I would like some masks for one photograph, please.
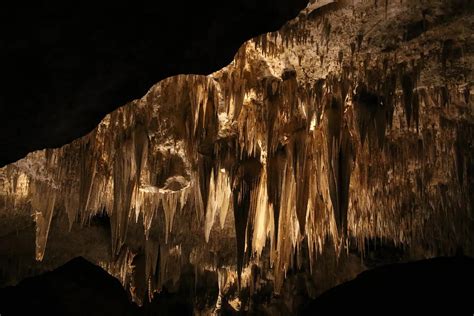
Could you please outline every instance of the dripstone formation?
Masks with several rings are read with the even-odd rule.
[[[277,32],[260,35],[244,44],[229,65],[209,76],[180,75],[158,82],[142,97],[108,114],[92,132],[62,147],[37,151],[0,169],[0,198],[2,269],[17,272],[2,280],[5,285],[57,266],[80,254],[119,279],[136,303],[144,304],[162,290],[177,292],[187,273],[194,273],[196,287],[207,280],[206,274],[212,273],[217,294],[209,294],[194,308],[204,313],[228,305],[236,310],[297,313],[301,300],[311,298],[373,266],[384,263],[463,253],[474,256],[474,110],[473,95],[474,33],[473,4],[469,1],[315,1]],[[382,254],[391,248],[389,257]]]

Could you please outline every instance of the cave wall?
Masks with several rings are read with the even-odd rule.
[[[209,75],[180,75],[166,79],[153,86],[146,95],[108,114],[92,132],[58,149],[48,149],[31,153],[24,159],[0,169],[3,265],[8,272],[14,267],[47,269],[80,254],[103,267],[120,280],[139,304],[161,289],[178,290],[182,273],[192,265],[198,277],[208,270],[218,275],[219,299],[234,304],[237,296],[242,309],[251,309],[255,299],[276,294],[283,298],[285,311],[294,312],[298,303],[292,293],[301,292],[301,297],[312,297],[370,267],[375,248],[392,247],[401,254],[383,260],[410,260],[463,252],[473,256],[474,129],[472,92],[473,36],[473,5],[468,1],[410,1],[313,3],[277,32],[261,35],[242,45],[231,64]],[[18,275],[10,275],[5,284],[36,272],[18,268]],[[21,239],[23,247],[6,246]],[[92,247],[88,240],[95,235]]]

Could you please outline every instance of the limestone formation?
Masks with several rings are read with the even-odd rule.
[[[473,98],[474,30],[473,7],[470,1],[389,1],[382,3],[371,1],[314,1],[294,20],[290,21],[278,32],[261,35],[242,45],[232,63],[209,76],[181,75],[166,79],[153,86],[144,97],[128,104],[107,115],[91,133],[60,148],[32,152],[24,159],[0,169],[0,213],[3,218],[29,218],[36,226],[36,260],[49,257],[48,245],[56,237],[48,232],[54,224],[64,232],[89,227],[96,218],[110,218],[109,254],[99,256],[92,251],[88,259],[99,263],[120,280],[138,303],[164,288],[178,283],[183,269],[190,264],[198,271],[211,271],[219,275],[219,304],[232,284],[256,293],[268,284],[275,295],[285,293],[285,278],[296,271],[305,271],[316,285],[319,281],[316,270],[356,251],[363,259],[369,240],[409,250],[413,258],[452,254],[461,248],[467,254],[474,255],[474,107]],[[14,228],[3,227],[2,234],[14,233]]]

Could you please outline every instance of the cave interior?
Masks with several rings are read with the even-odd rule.
[[[56,0],[0,4],[0,73],[3,78],[0,93],[0,315],[27,315],[32,311],[57,315],[303,315],[429,311],[447,310],[451,314],[474,314],[474,0],[284,0],[207,2],[119,1],[70,3]]]

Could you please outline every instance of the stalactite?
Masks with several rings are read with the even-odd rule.
[[[209,192],[209,196],[206,213],[205,226],[205,234],[206,242],[210,241],[209,240],[210,233],[216,217],[219,213],[219,220],[221,229],[223,229],[228,211],[231,207],[231,198],[230,181],[226,170],[222,168],[222,169],[215,171],[218,176],[214,176],[214,170],[212,170],[210,179]]]
[[[446,86],[442,86],[441,88],[440,86],[439,97],[439,102],[442,107],[447,107],[450,102],[449,103],[449,98],[450,98],[448,90]]]
[[[367,254],[366,241],[375,239],[389,242],[399,247],[422,249],[424,254],[447,254],[458,246],[472,250],[473,240],[471,235],[474,190],[472,109],[469,73],[461,81],[452,78],[449,66],[456,65],[457,38],[439,43],[428,33],[394,47],[384,47],[386,32],[405,31],[404,21],[389,26],[383,19],[383,10],[363,7],[380,22],[361,22],[360,3],[353,6],[354,16],[336,6],[328,7],[326,13],[310,12],[277,32],[254,38],[254,45],[244,44],[230,65],[208,76],[182,75],[164,80],[151,88],[147,95],[109,114],[92,133],[59,149],[38,152],[0,170],[0,210],[5,216],[33,215],[36,227],[36,259],[44,257],[51,223],[62,225],[61,218],[66,218],[69,231],[87,227],[96,215],[106,213],[110,218],[112,260],[102,264],[125,285],[136,293],[135,299],[140,302],[146,294],[150,300],[166,284],[177,282],[182,267],[191,263],[197,271],[217,271],[219,278],[219,300],[226,299],[224,288],[237,279],[241,287],[249,286],[258,291],[257,279],[268,274],[275,293],[283,292],[286,272],[309,268],[313,273],[329,254],[339,260],[346,251],[357,249],[362,257]],[[401,9],[390,3],[389,20]],[[342,18],[350,27],[337,27]],[[444,21],[449,25],[466,21]]]
[[[453,46],[454,43],[452,39],[448,39],[444,41],[443,40],[442,46],[440,60],[441,61],[443,74],[446,75],[447,65],[448,57],[449,59]]]
[[[34,218],[36,225],[36,260],[40,261],[43,260],[47,242],[56,199],[56,193],[47,186],[41,183],[33,183],[31,186],[31,192],[32,198],[31,203],[34,214]]]
[[[351,170],[352,154],[351,141],[348,129],[343,120],[343,107],[341,100],[332,95],[328,95],[326,103],[327,129],[326,138],[327,136],[327,156],[329,187],[331,199],[334,211],[335,220],[340,234],[346,235],[347,225],[347,213],[349,198],[348,193]]]
[[[280,80],[275,77],[265,77],[263,84],[264,85],[263,92],[263,99],[266,107],[267,119],[267,144],[268,156],[271,156],[276,149],[279,141],[278,136],[278,124],[277,120],[279,115],[281,105],[280,90]]]
[[[364,34],[361,32],[359,32],[356,37],[357,45],[357,51],[359,52],[361,48],[364,37]]]
[[[181,192],[167,192],[161,194],[162,205],[165,218],[165,243],[168,244],[168,235],[172,232],[174,219],[175,214],[178,209],[180,198]],[[180,207],[184,207],[181,204]]]
[[[282,196],[282,192],[284,183],[283,180],[286,167],[286,152],[284,148],[279,148],[274,154],[268,155],[267,162],[268,174],[268,178],[272,180],[267,182],[268,200],[273,209],[273,213],[275,232],[274,240],[278,240],[279,225],[280,211],[280,205]]]
[[[306,130],[300,130],[294,135],[294,139],[291,150],[293,151],[292,159],[294,160],[294,171],[296,182],[296,211],[301,234],[305,235],[306,219],[309,195],[309,184],[310,178],[308,175],[312,174],[311,165],[311,159],[309,142],[309,138],[307,137]]]
[[[113,168],[114,176],[113,186],[114,196],[114,201],[112,215],[112,253],[117,255],[125,240],[127,229],[129,219],[131,215],[133,194],[137,194],[141,169],[146,152],[147,136],[143,127],[137,126],[132,132],[124,141],[122,148],[118,149]]]
[[[403,91],[403,95],[404,97],[403,102],[405,109],[405,113],[407,122],[407,126],[410,127],[411,125],[411,121],[413,114],[413,89],[415,88],[415,84],[413,80],[413,75],[410,73],[406,73],[402,75],[401,80],[401,84]]]
[[[277,242],[276,250],[273,256],[275,275],[275,292],[279,293],[283,284],[284,278],[288,269],[290,268],[293,253],[297,242],[298,242],[300,229],[296,213],[296,194],[295,190],[296,182],[293,170],[289,167],[285,168],[284,183],[281,200],[281,209],[279,223],[279,232]]]
[[[413,119],[414,119],[417,132],[419,131],[419,117],[420,105],[418,91],[415,90],[412,97],[412,105]]]
[[[244,258],[246,239],[246,232],[248,217],[251,205],[251,196],[258,186],[258,182],[260,174],[261,164],[256,158],[250,158],[240,163],[233,177],[233,204],[237,250],[237,269],[239,281],[239,287],[241,283],[241,275],[244,262]]]
[[[257,199],[255,209],[255,213],[254,226],[252,240],[252,250],[260,257],[263,249],[269,239],[271,245],[274,241],[274,233],[275,229],[272,209],[268,202],[268,197],[267,184],[269,183],[268,179],[268,175],[265,168],[263,168],[259,181],[258,189],[256,195]]]

